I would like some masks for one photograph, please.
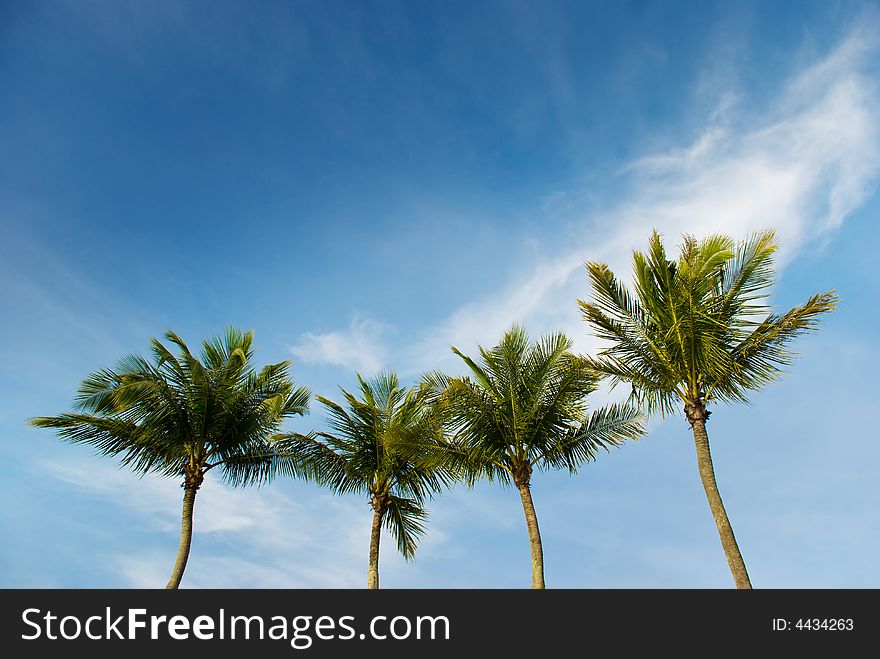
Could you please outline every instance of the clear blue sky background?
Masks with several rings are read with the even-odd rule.
[[[0,10],[0,333],[0,585],[8,587],[162,587],[176,553],[181,489],[175,481],[134,477],[108,461],[26,425],[26,418],[68,410],[79,379],[172,328],[193,344],[231,324],[255,330],[260,362],[293,358],[296,381],[331,398],[359,372],[395,368],[408,383],[428,368],[459,369],[447,346],[492,345],[514,320],[535,334],[561,328],[586,352],[597,346],[578,317],[575,300],[589,293],[581,262],[600,258],[625,274],[631,249],[643,247],[653,226],[673,244],[681,233],[727,232],[741,238],[756,228],[777,227],[783,244],[773,304],[790,306],[819,290],[837,288],[844,302],[822,331],[798,344],[802,357],[785,379],[754,396],[753,405],[717,408],[709,425],[720,486],[756,586],[879,587],[878,465],[873,388],[878,370],[877,174],[880,169],[880,10],[871,2],[155,2],[5,2]],[[687,422],[677,417],[652,423],[650,435],[585,466],[580,475],[537,474],[534,485],[550,587],[728,587],[731,580],[700,485]],[[333,497],[310,484],[281,481],[258,490],[230,490],[210,481],[199,496],[192,555],[184,586],[365,586],[370,512],[365,500]],[[516,492],[482,485],[456,489],[433,502],[431,526],[415,562],[406,564],[386,541],[381,560],[384,587],[527,587],[530,582],[528,541]],[[294,427],[303,431],[325,423],[318,405]]]

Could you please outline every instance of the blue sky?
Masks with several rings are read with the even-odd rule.
[[[181,490],[175,481],[134,477],[107,460],[25,425],[26,418],[68,410],[79,379],[172,328],[193,344],[231,324],[254,329],[260,362],[292,358],[297,382],[331,398],[355,376],[391,367],[411,382],[425,369],[459,370],[448,346],[492,345],[514,320],[533,334],[564,329],[585,353],[598,347],[577,315],[576,298],[589,295],[582,261],[602,259],[622,274],[654,226],[673,244],[679,235],[777,228],[783,243],[773,304],[793,306],[813,292],[836,288],[844,301],[822,331],[797,345],[802,357],[784,380],[755,395],[751,406],[718,408],[709,430],[720,487],[756,587],[878,587],[877,464],[872,387],[878,367],[875,253],[880,163],[880,9],[871,2],[259,2],[60,2],[4,4],[0,12],[0,476],[3,490],[0,585],[8,587],[162,587],[176,555]],[[540,473],[533,481],[550,587],[728,587],[732,583],[697,474],[689,429],[682,417],[652,422],[649,435],[584,467],[579,476]],[[365,586],[370,511],[364,500],[334,497],[310,484],[282,481],[260,489],[230,490],[208,479],[197,503],[195,540],[184,587]],[[430,529],[414,563],[404,563],[385,540],[381,569],[386,587],[527,587],[530,582],[528,541],[516,492],[483,485],[454,489],[433,502]],[[290,425],[300,431],[323,425],[317,404],[311,415]]]

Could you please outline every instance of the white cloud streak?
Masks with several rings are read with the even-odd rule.
[[[684,232],[699,235],[721,232],[740,237],[759,229],[775,227],[781,239],[780,266],[807,244],[831,233],[874,192],[880,167],[880,103],[875,80],[862,71],[878,53],[878,22],[872,13],[860,29],[850,34],[831,54],[792,77],[782,89],[773,106],[760,113],[746,113],[743,99],[730,92],[724,93],[706,125],[689,146],[639,158],[625,172],[632,177],[632,190],[627,198],[600,215],[585,218],[574,231],[583,237],[576,248],[534,265],[531,274],[486,299],[471,301],[453,312],[442,324],[428,330],[405,354],[405,371],[453,365],[448,347],[451,343],[469,352],[477,344],[492,345],[513,321],[526,323],[533,332],[561,329],[572,337],[581,351],[596,347],[579,318],[575,300],[588,294],[582,267],[586,260],[603,260],[622,276],[629,274],[631,250],[643,247],[653,227],[674,241]]]
[[[514,321],[525,324],[534,334],[561,329],[574,339],[576,350],[589,351],[598,345],[579,318],[575,300],[589,295],[582,264],[588,260],[605,261],[624,278],[629,274],[631,250],[644,248],[649,232],[656,227],[672,243],[683,233],[702,235],[720,231],[740,238],[756,230],[773,227],[782,241],[778,264],[781,268],[799,250],[832,234],[874,191],[880,166],[880,100],[876,79],[864,71],[880,52],[880,19],[870,13],[833,51],[790,77],[768,107],[756,108],[743,93],[728,88],[720,92],[717,104],[690,144],[637,158],[621,172],[630,184],[625,198],[607,205],[604,212],[584,216],[571,227],[571,249],[526,265],[529,274],[509,282],[495,293],[463,304],[437,325],[423,329],[413,342],[390,349],[386,336],[387,327],[367,317],[355,316],[347,330],[302,335],[292,351],[306,362],[335,364],[369,373],[389,365],[409,376],[431,368],[461,368],[448,349],[452,344],[470,353],[479,344],[491,346]],[[545,202],[544,213],[553,212]]]
[[[304,333],[290,351],[306,363],[325,363],[341,366],[358,371],[365,375],[376,374],[387,362],[387,353],[383,340],[386,326],[368,317],[356,315],[346,330],[320,334]]]
[[[254,588],[357,588],[365,586],[371,513],[366,501],[336,497],[324,491],[311,492],[305,497],[291,496],[289,487],[309,487],[290,483],[260,488],[232,489],[208,476],[200,490],[195,507],[193,549],[182,586],[189,588],[245,587]],[[42,470],[78,491],[111,502],[127,511],[144,531],[162,534],[168,538],[168,552],[148,548],[118,553],[108,546],[107,566],[123,586],[139,588],[161,588],[171,572],[180,527],[181,489],[174,479],[150,477],[138,479],[108,463],[78,460],[42,463]],[[389,584],[404,570],[412,569],[397,553],[392,539],[383,533],[382,571]],[[422,553],[443,542],[447,536],[441,528],[435,528],[422,544]]]

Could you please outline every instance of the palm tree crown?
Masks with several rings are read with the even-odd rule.
[[[542,545],[530,490],[533,469],[568,469],[572,474],[585,462],[595,459],[599,449],[607,449],[642,433],[640,412],[629,405],[612,404],[588,414],[586,397],[597,388],[599,378],[586,359],[570,352],[571,340],[558,332],[531,343],[522,327],[514,326],[503,337],[498,346],[488,350],[480,347],[480,362],[475,361],[453,347],[453,351],[464,361],[470,372],[468,376],[452,377],[437,372],[425,377],[425,385],[448,424],[450,438],[438,440],[436,453],[463,470],[471,483],[482,477],[508,484],[512,482],[520,489],[532,550],[533,588],[544,588]]]
[[[573,473],[585,462],[596,458],[598,449],[607,449],[641,433],[640,414],[631,406],[612,404],[588,413],[587,396],[596,390],[600,378],[585,358],[571,353],[571,340],[558,332],[531,343],[524,329],[514,325],[503,337],[499,345],[491,349],[479,348],[481,358],[479,364],[453,346],[452,350],[467,364],[471,375],[455,377],[437,373],[426,376],[425,380],[445,414],[453,434],[445,446],[450,456],[459,456],[459,464],[467,471],[471,481],[481,477],[510,484],[528,483],[533,468],[544,469],[566,468]]]
[[[837,297],[833,291],[811,296],[806,302],[780,315],[771,313],[766,303],[767,290],[773,279],[772,259],[777,246],[773,231],[763,231],[736,245],[728,236],[714,235],[701,240],[685,235],[678,261],[668,260],[659,233],[653,232],[647,253],[633,253],[634,293],[630,292],[603,263],[590,262],[586,265],[594,293],[593,302],[578,301],[584,317],[599,337],[611,343],[592,363],[615,383],[631,382],[634,397],[650,412],[671,413],[680,404],[703,407],[710,402],[747,401],[748,391],[772,382],[794,358],[787,345],[800,334],[815,328],[818,317],[836,307]]]
[[[408,560],[413,558],[428,515],[423,503],[453,480],[453,472],[447,468],[422,462],[401,449],[406,445],[435,438],[442,430],[417,389],[404,390],[395,373],[385,372],[368,381],[358,375],[359,396],[341,389],[345,402],[344,406],[323,397],[316,397],[327,409],[330,431],[304,435],[295,433],[277,437],[275,449],[307,464],[313,479],[340,494],[353,493],[367,496],[374,511],[374,524],[371,551],[370,587],[378,587],[378,553],[379,529],[383,526],[390,531],[401,554]]]
[[[253,368],[253,334],[230,327],[223,336],[204,341],[200,357],[196,357],[180,337],[170,330],[164,337],[179,348],[176,356],[159,339],[150,339],[152,360],[136,355],[125,356],[115,369],[100,369],[84,379],[75,400],[76,412],[32,419],[34,426],[56,429],[62,440],[94,446],[100,454],[117,457],[136,473],[183,477],[191,531],[191,515],[195,494],[208,471],[216,468],[222,480],[231,485],[246,485],[267,481],[279,468],[294,469],[294,464],[275,453],[269,439],[286,417],[305,414],[310,394],[306,388],[296,388],[290,378],[288,361],[268,365],[258,371]],[[189,538],[182,537],[179,573],[171,580],[179,582],[189,549]]]
[[[586,263],[594,293],[592,302],[579,301],[584,317],[599,337],[611,343],[592,362],[596,370],[612,377],[612,383],[629,382],[632,387],[632,397],[649,412],[670,413],[681,404],[692,428],[701,480],[735,584],[739,588],[752,588],[749,576],[717,485],[706,426],[711,402],[747,401],[748,392],[773,381],[793,358],[788,344],[797,336],[816,327],[818,317],[836,307],[837,298],[834,292],[819,293],[781,315],[772,313],[766,303],[767,290],[773,279],[772,259],[777,246],[773,231],[759,232],[737,245],[728,236],[714,235],[701,240],[685,235],[677,261],[668,260],[658,232],[653,232],[647,253],[633,252],[634,294],[627,290],[604,263]]]

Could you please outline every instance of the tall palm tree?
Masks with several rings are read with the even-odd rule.
[[[626,382],[632,386],[632,397],[650,413],[670,414],[681,405],[693,431],[699,472],[735,584],[739,588],[751,588],[750,580],[717,486],[706,429],[710,404],[721,402],[747,402],[748,392],[775,380],[794,357],[787,347],[796,336],[815,328],[819,316],[834,309],[838,299],[833,291],[815,295],[781,315],[771,313],[765,301],[774,276],[772,263],[777,244],[773,231],[760,232],[737,244],[728,236],[714,235],[701,240],[685,234],[677,261],[668,260],[658,232],[653,232],[647,253],[633,252],[635,292],[630,292],[603,263],[589,262],[586,266],[593,289],[593,302],[579,301],[583,316],[597,335],[611,344],[593,362],[596,369],[612,378],[612,384]]]
[[[520,494],[531,548],[532,588],[545,588],[542,542],[531,492],[532,471],[565,468],[574,474],[584,462],[596,459],[598,449],[616,446],[628,438],[637,438],[642,432],[640,412],[629,405],[612,404],[588,414],[586,397],[596,389],[599,378],[584,358],[571,353],[572,342],[562,333],[552,334],[532,343],[521,326],[513,326],[503,337],[499,345],[489,350],[480,347],[479,363],[453,347],[452,351],[464,361],[470,372],[469,376],[451,377],[437,372],[425,377],[425,384],[448,423],[449,438],[439,438],[440,452],[464,470],[470,483],[481,477],[517,486]]]
[[[453,472],[445,467],[432,465],[414,458],[400,450],[402,446],[435,438],[442,430],[418,389],[403,390],[395,373],[385,372],[368,381],[357,375],[360,397],[341,388],[345,407],[321,396],[316,397],[325,407],[329,416],[330,432],[279,435],[276,439],[275,450],[309,466],[313,479],[340,494],[353,493],[368,496],[373,512],[369,552],[368,589],[379,589],[379,564],[380,532],[384,525],[396,540],[398,550],[409,561],[415,556],[418,539],[424,532],[428,514],[424,505],[426,500],[453,480]]]
[[[223,336],[204,341],[200,358],[194,356],[183,340],[170,330],[164,337],[179,348],[177,357],[159,339],[150,339],[152,361],[134,354],[122,359],[115,370],[101,369],[84,378],[75,401],[76,412],[32,419],[33,426],[56,429],[65,441],[92,445],[103,455],[119,457],[122,464],[141,474],[155,473],[164,476],[183,477],[183,513],[178,554],[166,589],[178,589],[190,553],[195,497],[208,471],[215,468],[226,483],[236,486],[263,483],[279,471],[299,473],[306,466],[276,454],[269,440],[285,418],[306,413],[310,394],[306,388],[295,388],[289,374],[290,361],[269,364],[257,372],[253,367],[252,333],[229,328]]]

